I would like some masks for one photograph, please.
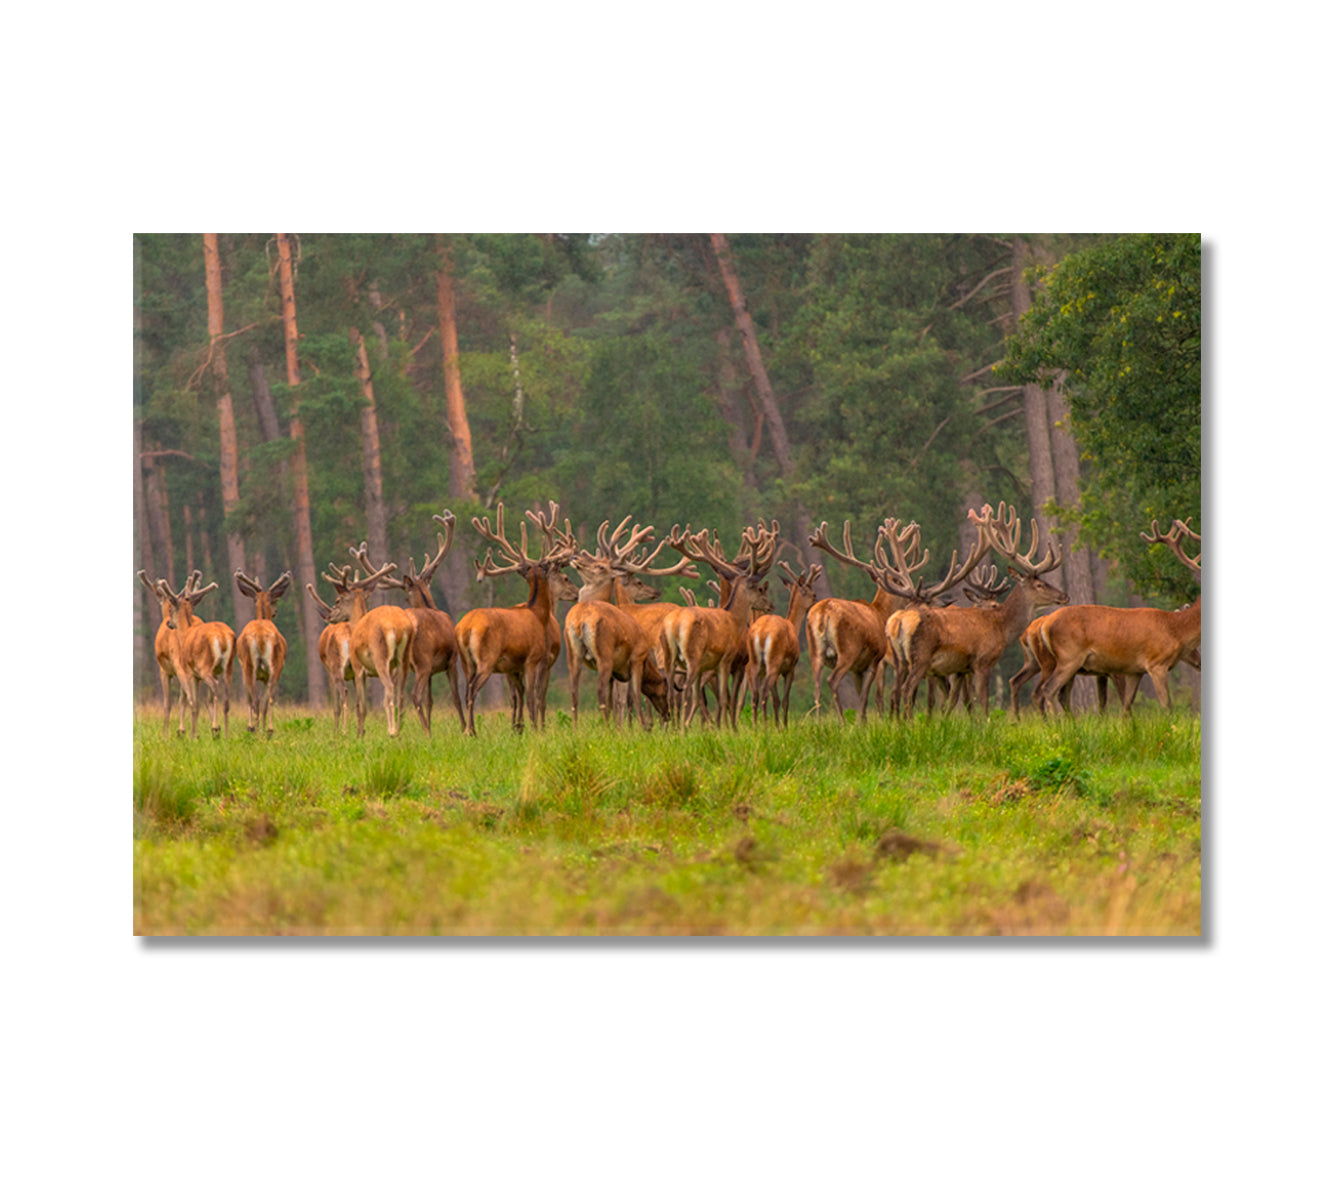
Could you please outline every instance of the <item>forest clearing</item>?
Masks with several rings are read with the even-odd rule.
[[[1172,707],[1168,672],[1202,662],[1198,235],[147,235],[136,236],[135,932],[146,934],[1200,934],[1200,734],[1197,675]]]

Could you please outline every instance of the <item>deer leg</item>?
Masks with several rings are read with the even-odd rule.
[[[276,691],[277,681],[276,677],[271,673],[266,691],[265,710],[266,736],[272,736],[275,730]]]
[[[163,690],[164,702],[164,715],[163,734],[164,738],[169,737],[170,695],[170,678],[166,670],[160,667],[160,677]]]
[[[1065,664],[1057,664],[1047,681],[1041,690],[1049,710],[1058,699],[1064,706],[1068,704],[1068,695],[1063,697],[1062,692],[1077,673],[1079,662]],[[1068,706],[1064,710],[1070,712]]]
[[[492,671],[488,669],[478,669],[475,674],[466,679],[466,700],[467,710],[466,733],[470,736],[476,736],[474,717],[476,700],[482,688],[491,676]]]
[[[1168,679],[1168,667],[1162,663],[1149,667],[1148,673],[1153,683],[1156,695],[1161,706],[1166,711],[1171,711],[1171,702]]]
[[[1112,675],[1113,682],[1117,690],[1118,697],[1124,708],[1126,705],[1126,694],[1128,683],[1126,676],[1119,674]]]
[[[1133,702],[1138,691],[1142,678],[1142,674],[1134,674],[1126,677],[1126,683],[1122,693],[1123,715],[1130,715]]]
[[[458,664],[457,655],[453,655],[446,666],[445,672],[450,688],[452,700],[460,721],[461,731],[466,731],[466,721],[464,717],[463,708],[460,696],[458,682]]]
[[[579,686],[582,668],[580,657],[577,647],[567,641],[567,658],[571,704],[572,728],[577,729]]]
[[[1009,680],[1012,716],[1016,721],[1019,717],[1019,691],[1023,684],[1039,673],[1039,668],[1035,658],[1031,660],[1026,650],[1024,663],[1020,670]]]
[[[364,726],[366,703],[366,674],[364,670],[354,670],[354,684],[356,696],[358,737],[364,737]]]
[[[612,675],[609,663],[599,663],[597,682],[597,698],[600,713],[605,725],[611,723],[613,702],[612,687]]]

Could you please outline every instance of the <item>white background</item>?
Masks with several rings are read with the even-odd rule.
[[[884,8],[682,4],[635,14],[623,7],[346,10],[242,4],[197,12],[158,3],[89,17],[10,15],[7,287],[10,579],[5,608],[11,789],[4,802],[6,1175],[16,1195],[263,1196],[682,1196],[717,1195],[1142,1196],[1315,1191],[1317,1131],[1329,1128],[1325,901],[1330,823],[1323,657],[1328,610],[1319,527],[1328,505],[1329,132],[1321,29],[1291,4],[1186,18],[1184,6],[952,5],[930,19]],[[1206,912],[1203,943],[747,942],[154,943],[131,937],[130,522],[131,231],[276,229],[1202,230],[1206,246]]]

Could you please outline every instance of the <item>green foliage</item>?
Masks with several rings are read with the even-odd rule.
[[[978,414],[986,367],[1004,353],[1010,245],[988,235],[733,235],[729,240],[797,465],[790,477],[780,474],[707,235],[486,234],[449,237],[462,374],[479,489],[517,511],[552,498],[585,533],[628,513],[666,533],[675,524],[714,528],[730,547],[745,524],[776,517],[791,537],[797,503],[836,532],[851,519],[856,549],[869,555],[876,526],[890,514],[919,522],[934,565],[947,564],[970,494],[1030,506],[1025,430],[1003,411]],[[198,235],[136,235],[134,419],[162,482],[173,527],[174,582],[192,565],[226,576],[225,533],[236,529],[273,575],[295,563],[290,512],[289,421],[296,405],[304,422],[316,566],[367,537],[361,420],[366,402],[356,379],[350,329],[363,336],[372,373],[391,554],[434,549],[432,515],[448,505],[459,516],[453,556],[465,562],[482,552],[469,521],[482,507],[452,498],[437,290],[440,243],[434,234],[305,234],[298,239],[295,284],[302,384],[289,390],[270,234],[220,234],[229,375],[240,451],[240,506],[222,520],[216,387],[209,370],[202,243]],[[1198,513],[1198,240],[1119,238],[1069,256],[1050,273],[1007,369],[1025,375],[1065,368],[1090,476],[1081,517],[1088,539],[1136,570],[1141,592],[1180,595],[1184,572],[1163,548],[1146,552],[1134,535],[1151,520]],[[290,599],[277,615],[290,647],[283,694],[302,694],[305,657]],[[521,599],[503,581],[449,597],[456,607]],[[834,564],[828,580],[835,593],[866,596],[864,576]],[[265,386],[275,402],[280,436],[266,441],[255,406]],[[202,615],[240,623],[222,587]],[[192,520],[187,552],[183,508]]]
[[[1193,582],[1172,555],[1159,547],[1147,554],[1137,535],[1157,518],[1165,529],[1173,519],[1200,517],[1201,425],[1201,248],[1198,234],[1145,234],[1120,237],[1069,256],[1037,276],[1043,284],[1009,347],[1001,375],[1016,382],[1047,382],[1063,374],[1075,433],[1088,468],[1081,481],[1081,501],[1075,513],[1087,542],[1119,560],[1136,590],[1182,603],[1194,596]]]

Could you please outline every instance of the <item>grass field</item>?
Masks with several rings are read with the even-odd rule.
[[[925,717],[907,725],[873,719],[864,726],[795,717],[789,729],[672,732],[605,729],[595,714],[574,731],[565,712],[553,712],[544,733],[511,734],[507,714],[487,713],[474,740],[461,738],[452,710],[437,703],[435,731],[429,741],[410,712],[400,739],[387,739],[381,713],[368,717],[367,738],[335,737],[331,716],[282,705],[272,741],[247,735],[243,708],[224,740],[162,738],[160,707],[138,706],[134,721],[134,931],[139,934],[753,935],[962,934],[1199,935],[1201,920],[1201,735],[1198,715],[1140,710],[1133,720],[1086,717],[1062,721]]]

